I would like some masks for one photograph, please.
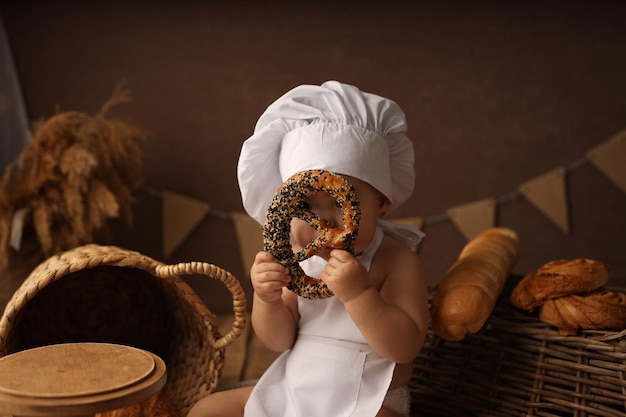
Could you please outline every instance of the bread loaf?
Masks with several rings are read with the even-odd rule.
[[[626,293],[602,288],[591,292],[580,295],[572,295],[546,300],[539,311],[539,318],[543,321],[559,328],[562,334],[574,333],[579,329],[604,329],[621,330],[626,329]]]
[[[461,251],[456,261],[447,272],[435,291],[431,305],[431,316],[433,329],[438,336],[448,341],[458,341],[463,339],[467,333],[475,333],[480,330],[491,313],[509,275],[518,257],[519,241],[517,234],[511,229],[500,227],[488,229],[468,242]]]
[[[530,311],[544,303],[547,299],[552,299],[568,295],[589,292],[601,287],[609,280],[609,269],[607,265],[601,262],[586,258],[580,258],[572,260],[555,260],[544,265],[536,271],[524,276],[512,292],[510,301],[515,307]]]

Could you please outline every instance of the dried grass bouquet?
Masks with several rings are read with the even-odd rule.
[[[140,142],[146,134],[139,128],[124,121],[107,117],[109,110],[115,106],[132,100],[130,91],[123,82],[116,86],[112,96],[95,116],[75,111],[62,112],[38,123],[34,130],[32,140],[15,161],[8,166],[0,182],[0,270],[7,267],[9,259],[9,244],[14,215],[18,210],[25,209],[27,214],[26,219],[31,222],[44,255],[48,256],[93,241],[95,233],[106,228],[106,220],[120,217],[132,223],[133,194],[143,182]]]

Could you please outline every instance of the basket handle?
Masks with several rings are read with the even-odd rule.
[[[157,266],[155,272],[158,276],[162,277],[198,274],[206,275],[223,283],[233,296],[233,303],[234,321],[230,330],[227,334],[215,341],[215,348],[223,348],[229,345],[240,336],[245,329],[246,325],[247,304],[245,294],[239,281],[229,272],[215,265],[202,262],[189,262],[170,265],[161,264]]]

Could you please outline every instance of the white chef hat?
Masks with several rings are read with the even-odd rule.
[[[301,85],[289,91],[268,107],[258,120],[253,134],[243,145],[238,164],[238,179],[244,207],[250,216],[263,225],[266,212],[277,189],[284,181],[297,172],[312,169],[322,169],[357,178],[370,184],[390,200],[392,210],[406,200],[414,189],[414,154],[412,142],[405,136],[407,125],[404,113],[394,101],[372,94],[363,92],[353,86],[329,80],[321,85]]]

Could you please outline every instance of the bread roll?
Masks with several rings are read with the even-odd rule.
[[[580,295],[571,295],[545,301],[539,312],[539,318],[543,321],[557,327],[565,334],[574,333],[579,329],[603,329],[622,330],[626,328],[626,293],[602,288],[591,292]]]
[[[458,341],[463,339],[467,333],[475,333],[479,331],[491,313],[518,256],[519,242],[517,234],[511,229],[499,227],[488,229],[471,240],[461,251],[457,260],[448,271],[438,286],[431,303],[431,316],[433,329],[438,336],[448,341]]]
[[[513,290],[510,302],[517,307],[529,311],[541,305],[547,300],[573,294],[589,292],[601,287],[608,282],[609,274],[609,269],[607,265],[601,262],[585,258],[570,260],[555,260],[544,265],[536,271],[526,275]]]

